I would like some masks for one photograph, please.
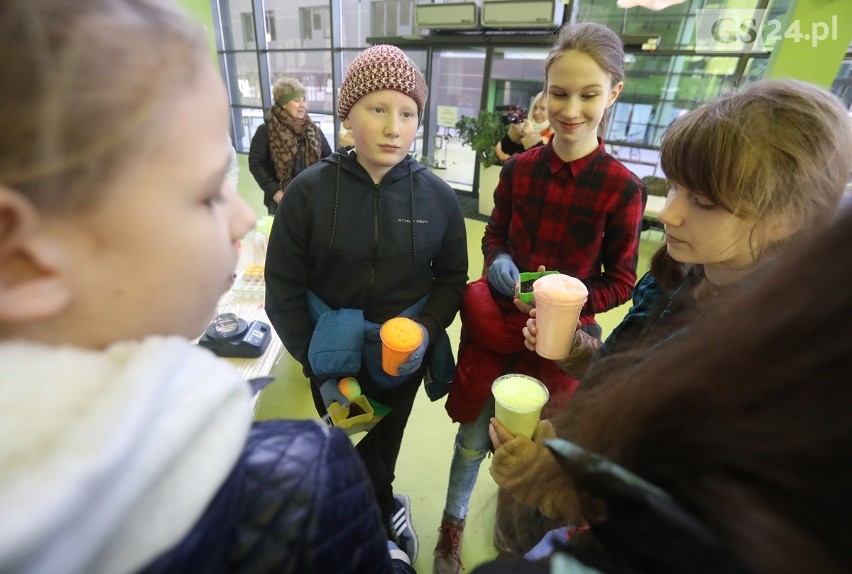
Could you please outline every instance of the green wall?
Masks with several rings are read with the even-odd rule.
[[[210,0],[177,0],[177,3],[182,6],[193,15],[195,16],[208,28],[212,28],[212,13]]]
[[[238,152],[239,174],[237,188],[239,195],[243,197],[253,209],[259,218],[268,214],[263,202],[263,193],[248,170],[247,155]],[[213,27],[212,9],[210,0],[177,0],[178,4],[182,6],[202,24],[208,32],[210,40],[211,52],[215,58],[216,50],[215,38]]]
[[[839,70],[852,38],[852,0],[798,0],[791,8],[782,23],[784,31],[789,32],[791,37],[786,38],[773,50],[765,77],[770,78],[793,78],[807,81],[826,87],[830,87]],[[824,39],[818,38],[819,33],[828,36]]]
[[[201,23],[207,31],[210,44],[211,53],[215,56],[216,50],[215,35],[213,29],[213,21],[211,4],[211,0],[177,0],[177,4],[180,5],[185,9]]]

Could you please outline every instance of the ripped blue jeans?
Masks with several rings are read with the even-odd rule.
[[[492,446],[488,431],[489,423],[495,412],[494,398],[490,395],[475,422],[460,424],[455,440],[444,513],[458,520],[464,519],[468,513],[469,503],[478,475],[481,464],[486,455],[491,451]]]

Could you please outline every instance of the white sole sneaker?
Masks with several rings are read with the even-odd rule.
[[[396,494],[394,498],[400,506],[394,513],[391,518],[391,522],[392,530],[398,541],[400,547],[409,557],[412,564],[415,562],[419,549],[419,541],[412,524],[410,498],[406,495],[402,495]]]

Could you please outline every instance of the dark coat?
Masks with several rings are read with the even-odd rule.
[[[257,129],[251,141],[248,159],[249,170],[264,193],[264,204],[267,208],[270,215],[274,215],[277,205],[273,197],[281,187],[281,182],[277,176],[274,162],[271,155],[269,140],[268,126],[265,121]],[[305,150],[302,146],[301,154],[297,154],[291,174],[291,179],[305,169]],[[332,152],[330,145],[322,131],[317,124],[316,129],[321,139],[320,158],[324,158],[330,156]],[[304,141],[299,144],[304,146]]]
[[[192,530],[177,546],[154,561],[144,572],[206,573],[210,572],[328,574],[352,573],[379,574],[393,571],[387,547],[387,537],[367,474],[348,437],[341,431],[312,420],[273,420],[254,424],[242,455],[229,477]]]
[[[430,341],[437,341],[441,333],[453,320],[459,308],[468,270],[466,231],[460,203],[451,187],[412,158],[407,157],[389,171],[378,185],[360,165],[354,152],[336,153],[309,167],[293,180],[276,215],[270,236],[265,269],[267,315],[291,355],[302,364],[306,375],[313,376],[307,352],[315,329],[307,308],[307,292],[311,291],[332,309],[359,309],[365,320],[378,324],[396,316],[428,295],[426,304],[414,319],[428,330]]]

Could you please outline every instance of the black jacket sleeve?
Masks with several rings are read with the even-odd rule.
[[[521,152],[525,150],[523,144],[519,142],[514,142],[507,133],[501,140],[500,143],[502,151],[508,155],[514,155]]]
[[[435,196],[437,205],[444,211],[447,219],[447,229],[443,238],[439,255],[432,262],[434,280],[429,300],[417,320],[429,331],[430,342],[437,341],[437,335],[451,324],[460,308],[463,294],[468,278],[468,260],[466,228],[460,203],[454,191],[444,181],[433,181],[432,188],[436,190]]]
[[[276,206],[273,197],[280,187],[270,149],[267,123],[263,123],[258,128],[252,138],[248,158],[249,170],[264,193],[264,203],[272,214]]]
[[[255,424],[246,447],[245,463],[247,467],[246,481],[243,488],[242,525],[246,531],[261,535],[267,540],[245,538],[241,549],[249,565],[260,566],[254,553],[262,550],[265,555],[262,566],[279,571],[322,573],[382,573],[391,571],[391,561],[387,549],[387,537],[369,478],[363,464],[348,437],[340,430],[308,420],[304,421],[269,421]]]
[[[288,208],[276,211],[268,242],[265,272],[266,289],[265,300],[266,314],[288,352],[301,363],[306,377],[312,376],[307,354],[313,331],[306,304],[309,272],[308,263],[308,252],[311,239],[308,227],[311,217],[305,194],[297,193],[304,179],[297,177],[282,200]],[[314,179],[304,180],[313,183]]]

